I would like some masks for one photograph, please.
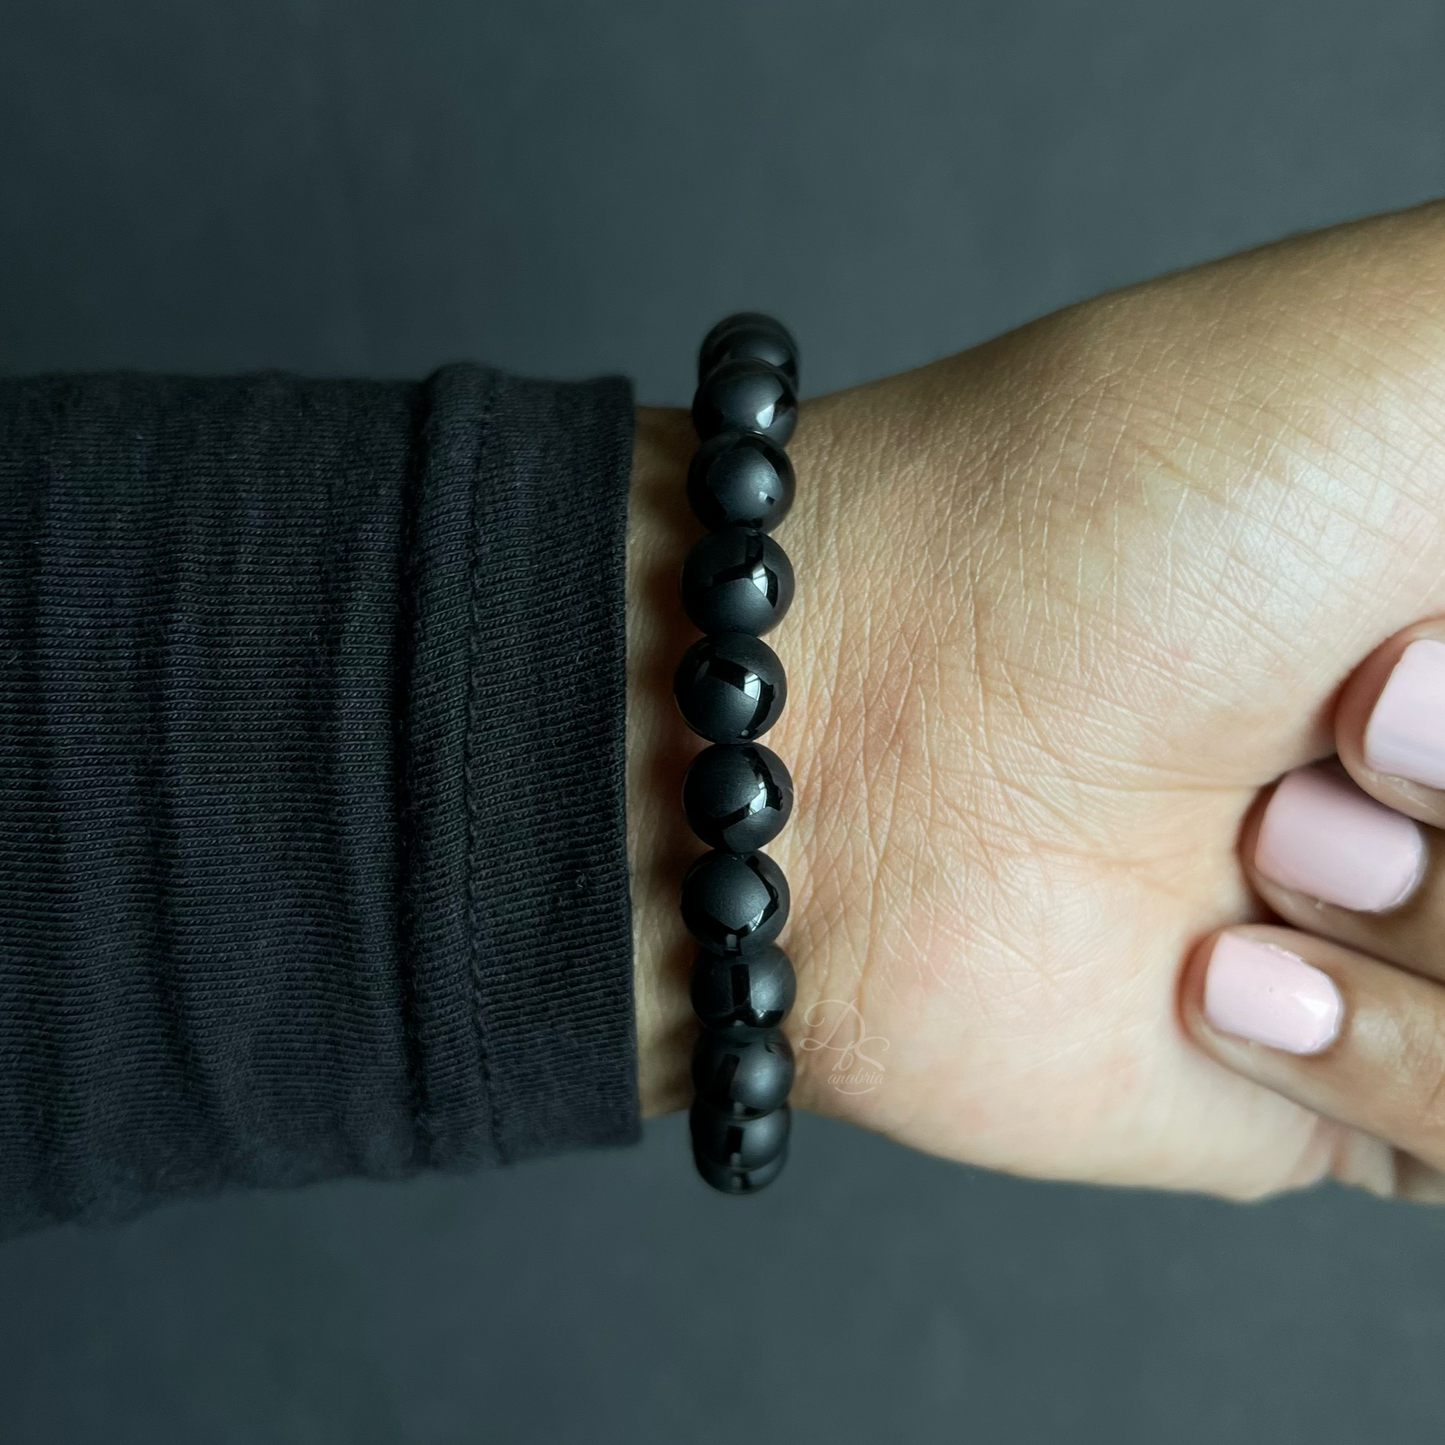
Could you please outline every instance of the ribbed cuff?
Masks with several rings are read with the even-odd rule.
[[[408,814],[415,847],[410,907],[423,1070],[419,1105],[430,1161],[444,1166],[484,1159],[506,1162],[571,1148],[633,1141],[639,1132],[625,827],[625,536],[632,435],[631,388],[617,378],[570,386],[528,381],[470,367],[450,367],[433,377],[416,545]]]

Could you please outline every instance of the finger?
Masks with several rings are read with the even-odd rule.
[[[1342,1125],[1332,1173],[1378,1190],[1425,1198],[1440,1193],[1439,1172],[1445,1168],[1445,988],[1334,943],[1290,929],[1253,925],[1225,930],[1197,948],[1184,974],[1181,1008],[1186,1028],[1201,1048],[1226,1067]],[[1383,1141],[1406,1157],[1373,1153],[1352,1131]]]
[[[1438,827],[1445,827],[1445,618],[1423,621],[1395,635],[1367,658],[1346,683],[1336,708],[1336,745],[1341,762],[1364,790],[1393,809]]]
[[[1326,765],[1296,770],[1263,795],[1245,821],[1239,849],[1250,883],[1270,909],[1284,921],[1434,979],[1445,977],[1445,835],[1385,807],[1361,790],[1340,767]]]

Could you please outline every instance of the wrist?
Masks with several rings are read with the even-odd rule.
[[[678,909],[679,882],[693,847],[680,804],[681,778],[695,747],[671,700],[671,671],[693,635],[677,601],[677,577],[696,528],[687,510],[683,481],[695,441],[688,414],[680,409],[637,408],[626,560],[627,704],[627,839],[633,915],[634,975],[640,1100],[644,1117],[685,1107],[688,1097],[688,1067],[693,1028],[687,994],[687,971],[691,952]]]

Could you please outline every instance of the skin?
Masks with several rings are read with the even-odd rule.
[[[937,364],[806,404],[792,445],[799,501],[776,533],[798,572],[798,600],[770,640],[789,668],[789,708],[766,740],[793,768],[799,798],[793,821],[769,850],[788,874],[796,901],[783,941],[799,970],[799,999],[789,1024],[800,1068],[793,1100],[943,1156],[1030,1175],[1256,1196],[1336,1176],[1381,1191],[1435,1197],[1445,1132],[1445,886],[1432,863],[1416,900],[1389,915],[1355,915],[1286,893],[1253,873],[1251,830],[1272,780],[1334,752],[1374,796],[1431,824],[1445,824],[1445,798],[1365,769],[1359,745],[1365,718],[1411,628],[1445,638],[1445,591],[1445,207],[1433,206],[1302,237],[1083,304]],[[676,803],[682,770],[697,747],[669,700],[670,670],[693,635],[676,605],[676,575],[698,528],[685,511],[682,480],[694,441],[684,412],[640,411],[629,544],[629,796],[641,1092],[649,1114],[686,1104],[689,948],[676,911],[678,880],[696,851]],[[1204,959],[1223,927],[1262,931],[1332,973],[1347,999],[1341,1036],[1324,1054],[1301,1058],[1214,1033],[1199,1012]],[[838,1082],[838,1018],[862,1035],[881,1076],[861,1090]]]

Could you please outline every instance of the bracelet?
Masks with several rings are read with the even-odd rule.
[[[715,325],[702,344],[692,415],[700,444],[687,476],[689,506],[710,532],[694,545],[681,570],[682,605],[689,619],[706,634],[684,654],[674,677],[674,697],[687,725],[712,744],[695,758],[684,776],[683,805],[689,826],[711,849],[689,867],[680,892],[683,921],[699,945],[691,971],[691,999],[702,1028],[694,1049],[692,1071],[696,1092],[689,1123],[695,1163],[705,1182],[730,1195],[755,1192],[778,1176],[786,1159],[791,1118],[787,1100],[794,1074],[793,1054],[780,1025],[794,1001],[795,977],[788,956],[773,943],[788,917],[791,894],[781,869],[761,849],[787,822],[793,803],[793,782],[781,759],[756,741],[775,723],[786,701],[786,679],[780,659],[760,637],[780,621],[793,599],[794,577],[788,557],[769,534],[791,507],[796,480],[784,448],[797,421],[798,348],[785,327],[763,314],[739,313]]]

